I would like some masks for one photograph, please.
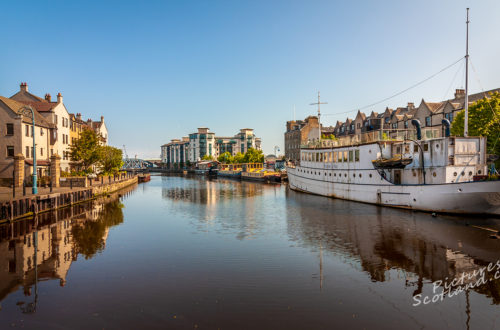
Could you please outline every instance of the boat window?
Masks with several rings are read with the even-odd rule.
[[[429,145],[430,144],[426,143],[424,145],[424,152],[429,150]]]
[[[338,160],[338,154],[339,153],[335,152],[333,154],[333,162],[337,162]]]
[[[355,149],[355,161],[358,162],[359,162],[360,158],[360,152],[358,148],[356,151]]]
[[[353,162],[354,157],[353,156],[353,150],[350,150],[349,153],[349,162]]]
[[[419,149],[417,144],[415,142],[414,147],[413,153],[414,151],[414,153],[418,153]]]
[[[348,161],[348,151],[344,151],[343,154],[343,161],[346,162]]]
[[[398,146],[396,148],[396,153],[399,154],[401,153],[401,148],[402,147]]]
[[[405,145],[405,150],[404,148],[405,152],[405,153],[409,153],[409,149],[410,151],[409,146],[410,145]]]

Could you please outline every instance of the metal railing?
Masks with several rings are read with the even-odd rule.
[[[314,148],[337,147],[357,145],[367,143],[389,141],[417,140],[417,134],[415,129],[384,129],[375,131],[367,132],[355,135],[341,136],[334,140],[325,139],[318,141],[312,141],[306,144],[302,144],[300,148]],[[432,139],[442,137],[442,130],[435,128],[422,128],[422,140]]]

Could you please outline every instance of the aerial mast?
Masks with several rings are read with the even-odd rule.
[[[320,91],[318,91],[318,102],[316,103],[312,103],[309,105],[317,105],[318,107],[318,130],[319,134],[318,141],[319,143],[321,140],[321,126],[320,115],[321,117],[320,109],[320,105],[322,104],[328,104],[327,102],[323,102],[323,103],[320,101]]]
[[[467,137],[468,135],[468,63],[469,55],[468,50],[469,18],[469,8],[467,8],[466,32],[466,45],[465,66],[465,95],[464,106],[465,110],[464,127],[464,136]]]

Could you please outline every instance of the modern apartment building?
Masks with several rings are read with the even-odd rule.
[[[251,148],[261,150],[261,139],[256,137],[253,129],[249,128],[240,129],[238,133],[233,136],[217,136],[206,127],[199,127],[196,133],[192,133],[187,137],[183,137],[182,140],[178,139],[174,139],[170,142],[161,146],[161,159],[164,166],[170,169],[186,165],[188,161],[193,164],[200,160],[207,155],[213,158],[217,158],[221,154],[225,152],[230,152],[233,156],[240,152],[245,153]]]

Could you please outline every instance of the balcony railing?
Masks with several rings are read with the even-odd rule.
[[[381,141],[393,141],[416,140],[417,138],[415,129],[388,129],[386,130],[381,130],[363,133],[357,135],[341,136],[334,140],[324,139],[320,141],[314,141],[300,146],[303,148],[313,148],[336,147],[356,145]],[[442,136],[442,131],[438,128],[422,128],[422,140],[437,138]]]

